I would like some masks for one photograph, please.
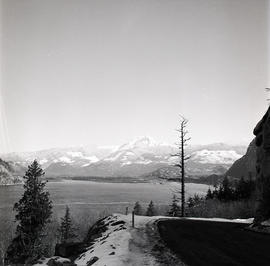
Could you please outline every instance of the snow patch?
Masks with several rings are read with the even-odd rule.
[[[83,157],[83,156],[82,152],[80,152],[68,151],[67,154],[72,157],[76,158],[77,157]]]
[[[89,250],[79,256],[80,257],[74,261],[78,266],[87,265],[88,262],[94,259],[99,258],[93,265],[98,266],[98,265],[102,266],[105,265],[116,266],[127,265],[128,260],[129,246],[129,242],[131,238],[131,235],[127,227],[126,221],[122,221],[121,216],[110,216],[105,219],[104,223],[108,224],[108,228],[95,242],[89,249]]]
[[[65,156],[63,156],[59,158],[60,163],[61,162],[68,163],[69,164],[73,162],[71,159]]]
[[[207,221],[222,222],[239,223],[249,224],[253,223],[254,218],[242,219],[233,219],[217,218],[198,218],[188,217],[190,218],[186,218],[184,219],[193,220]]]
[[[48,160],[47,159],[43,159],[39,161],[40,165],[42,165],[48,162]]]
[[[100,160],[95,156],[90,156],[86,157],[83,157],[86,159],[90,161],[92,163],[97,162]]]
[[[263,226],[270,226],[270,219],[268,220],[267,220],[261,223]]]
[[[232,150],[217,150],[215,151],[204,149],[193,153],[192,155],[192,159],[204,164],[208,163],[213,164],[231,164],[235,162],[237,160],[243,156],[239,154],[236,151]]]

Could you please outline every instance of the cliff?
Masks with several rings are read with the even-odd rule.
[[[243,177],[245,179],[251,178],[254,179],[256,178],[256,147],[255,140],[254,138],[248,147],[245,155],[239,159],[234,162],[234,163],[225,174],[226,176],[239,179]]]
[[[270,106],[267,111],[263,117],[256,126],[253,133],[257,137],[255,138],[256,150],[256,173],[258,196],[258,207],[255,219],[255,224],[260,224],[264,221],[270,219]]]

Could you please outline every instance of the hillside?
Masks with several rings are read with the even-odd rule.
[[[242,177],[246,178],[244,179],[250,178],[254,179],[256,175],[256,149],[255,140],[253,140],[250,144],[244,156],[239,159],[236,161],[234,163],[226,173],[226,175],[230,177],[239,179]]]
[[[16,166],[14,164],[10,163],[7,162],[1,159],[0,160],[0,185],[10,185],[15,184],[21,182],[21,180],[20,176],[16,170],[17,170]]]

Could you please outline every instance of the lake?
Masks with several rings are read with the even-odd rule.
[[[63,215],[66,204],[70,207],[72,214],[79,219],[78,217],[83,217],[95,215],[96,216],[101,216],[106,213],[119,212],[124,213],[126,208],[132,209],[136,201],[140,202],[145,209],[152,199],[154,203],[158,207],[164,206],[170,204],[173,192],[177,189],[180,189],[180,184],[175,182],[163,184],[155,183],[105,183],[86,181],[63,181],[61,182],[48,182],[46,186],[47,189],[50,193],[53,204],[54,215],[58,218]],[[23,188],[22,185],[17,185],[13,186],[0,186],[0,219],[4,218],[13,220],[14,214],[12,210],[14,203],[19,200],[23,192]],[[210,186],[202,184],[186,183],[186,197],[192,196],[196,193],[200,195],[204,195]]]

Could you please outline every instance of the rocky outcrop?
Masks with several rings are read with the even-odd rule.
[[[256,165],[256,176],[257,180],[258,200],[258,207],[256,215],[254,225],[262,225],[262,223],[270,218],[270,106],[269,108],[261,120],[257,125],[254,130],[256,149],[256,158],[257,156]]]
[[[82,242],[77,242],[73,243],[62,243],[56,244],[55,249],[55,256],[65,257],[72,258],[77,256],[82,253],[86,251],[88,245]]]
[[[75,264],[69,259],[58,256],[53,256],[55,257],[47,258],[42,258],[35,264],[33,266],[65,266],[76,266],[76,264]]]
[[[231,178],[239,179],[243,177],[245,179],[250,179],[248,178],[255,179],[256,177],[256,149],[255,138],[250,144],[247,150],[245,155],[236,161],[235,162],[229,169],[226,173],[225,175]]]

